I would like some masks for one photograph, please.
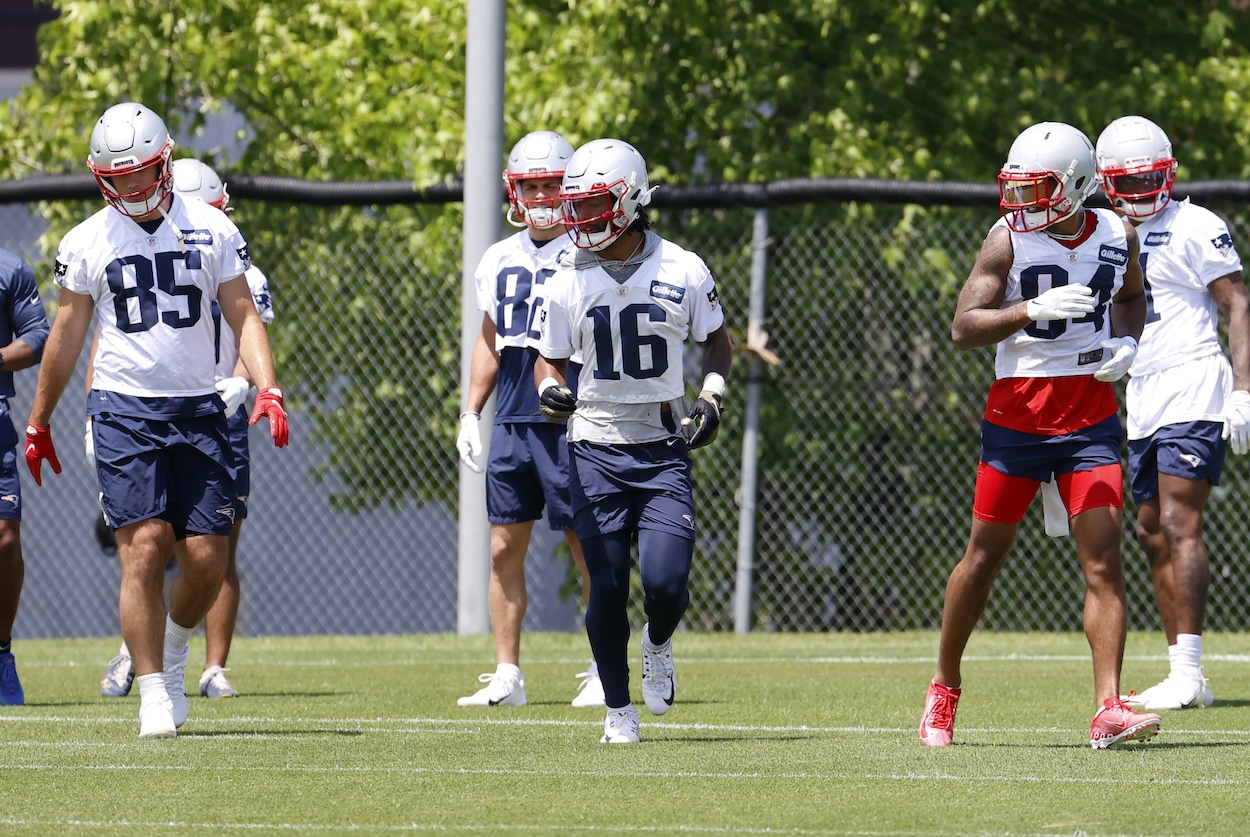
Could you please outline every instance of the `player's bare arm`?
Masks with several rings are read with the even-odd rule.
[[[726,327],[722,326],[710,333],[702,345],[703,349],[703,372],[706,379],[707,374],[715,373],[720,374],[725,380],[729,378],[732,361],[732,340]]]
[[[1209,284],[1208,288],[1216,302],[1227,328],[1229,352],[1234,376],[1234,390],[1250,390],[1250,298],[1242,274],[1234,272],[1219,278]]]
[[[540,355],[536,360],[534,371],[534,380],[537,387],[547,378],[554,378],[561,385],[565,385],[567,381],[567,373],[568,359],[550,359]]]
[[[62,289],[59,296],[57,313],[44,349],[38,382],[28,423],[39,427],[47,427],[57,403],[72,376],[94,314],[94,300],[89,296]]]
[[[222,283],[218,290],[218,302],[223,316],[239,339],[240,361],[246,368],[249,378],[261,389],[277,385],[266,328],[255,307],[246,279],[241,275]]]
[[[1009,230],[997,226],[984,241],[973,268],[960,293],[950,335],[958,349],[964,350],[994,345],[1030,323],[1024,302],[1002,308],[1009,272],[1014,259]]]
[[[496,350],[496,325],[489,315],[483,314],[482,325],[473,349],[471,358],[469,391],[465,409],[479,414],[497,385],[499,366],[499,356]]]
[[[1130,336],[1139,341],[1146,322],[1147,312],[1147,302],[1145,294],[1143,274],[1140,263],[1140,241],[1136,228],[1126,219],[1124,225],[1126,230],[1128,250],[1128,258],[1122,287],[1113,299],[1113,303],[1110,307],[1110,316],[1113,334],[1118,337]]]

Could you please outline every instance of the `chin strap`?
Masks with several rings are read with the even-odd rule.
[[[173,222],[163,206],[165,200],[162,200],[157,209],[169,225],[173,230],[179,242],[180,249],[183,253],[187,253],[183,234],[179,228]]]

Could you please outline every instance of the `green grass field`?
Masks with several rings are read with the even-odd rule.
[[[467,834],[1072,835],[1250,834],[1250,635],[1215,634],[1206,639],[1206,666],[1218,702],[1210,709],[1165,714],[1162,734],[1152,743],[1093,753],[1086,742],[1093,703],[1088,650],[1081,635],[977,633],[969,649],[955,745],[939,751],[920,746],[916,729],[936,651],[937,635],[676,635],[678,702],[663,719],[644,714],[638,746],[600,746],[603,711],[568,706],[589,656],[583,635],[526,635],[524,659],[529,707],[467,710],[455,705],[493,658],[490,637],[423,636],[241,639],[232,653],[232,680],[245,696],[225,702],[191,698],[191,718],[176,740],[139,741],[136,698],[104,699],[97,682],[116,640],[19,640],[14,646],[29,705],[0,708],[0,834],[462,833]],[[1134,634],[1129,641],[1124,687],[1146,688],[1167,671],[1161,635]],[[204,646],[195,640],[189,667],[198,674]],[[632,692],[640,709],[639,665],[635,660]]]

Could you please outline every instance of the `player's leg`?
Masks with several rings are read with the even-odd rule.
[[[119,610],[123,638],[129,651],[140,693],[140,738],[174,737],[178,725],[164,672],[165,629],[168,619],[164,595],[164,580],[166,563],[174,548],[174,534],[169,522],[157,518],[150,518],[121,526],[116,529],[121,575]]]
[[[1018,524],[1041,484],[1038,480],[1008,475],[982,461],[978,467],[971,532],[964,554],[949,576],[944,600],[938,662],[933,681],[954,690],[962,685],[961,660],[967,643],[986,606],[994,580],[1004,564],[1017,534]]]
[[[487,684],[473,694],[458,699],[459,706],[521,706],[527,703],[520,663],[522,623],[528,607],[524,565],[534,522],[541,517],[545,501],[533,458],[533,453],[524,424],[500,424],[493,427],[486,467],[486,502],[488,519],[491,524],[491,569],[488,590],[488,601],[497,660],[496,672],[479,675],[479,681]]]
[[[20,539],[20,521],[14,518],[0,517],[0,704],[11,705],[24,705],[24,693],[17,674],[15,659],[11,649],[12,630],[15,620],[24,578],[24,568]],[[7,514],[10,503],[0,496],[0,515]],[[12,513],[18,514],[20,499],[6,492],[6,496],[13,496]]]
[[[249,426],[247,410],[240,409],[227,418],[228,445],[234,457],[235,473],[235,519],[229,535],[226,570],[218,596],[205,618],[206,661],[199,683],[200,696],[212,698],[230,698],[239,696],[237,691],[230,683],[225,673],[236,625],[241,596],[241,589],[237,565],[238,545],[242,526],[248,515],[248,501],[250,494],[250,451],[248,437]]]
[[[957,706],[962,692],[961,661],[968,641],[986,606],[993,582],[1006,560],[1017,533],[1018,525],[1041,483],[1039,479],[1010,475],[984,461],[986,450],[983,443],[983,460],[979,463],[970,536],[964,554],[949,576],[945,592],[937,667],[929,686],[919,728],[920,739],[925,746],[940,747],[952,744]]]
[[[24,581],[24,566],[20,536],[21,502],[21,486],[17,468],[17,434],[9,413],[7,401],[0,399],[0,705],[24,705],[24,693],[17,674],[15,660],[11,650],[12,633]]]
[[[524,569],[524,564],[534,524],[532,520],[523,522],[491,525],[491,570],[489,588],[489,606],[494,634],[497,662],[519,666],[521,630],[528,603]]]
[[[1105,749],[1124,741],[1150,739],[1159,731],[1159,715],[1138,713],[1120,699],[1120,677],[1127,626],[1127,605],[1121,558],[1123,485],[1121,465],[1117,461],[1112,464],[1099,464],[1094,467],[1058,475],[1060,493],[1071,515],[1072,530],[1086,583],[1084,626],[1092,657],[1096,701],[1099,708],[1090,723],[1090,746],[1095,749]],[[1105,459],[1103,454],[1092,454],[1096,462]]]
[[[199,687],[201,696],[213,698],[228,698],[237,697],[238,693],[224,675],[236,624],[241,591],[237,566],[237,548],[243,521],[237,520],[228,536],[227,559],[226,568],[218,595],[205,617],[206,665],[200,678]]]
[[[589,602],[590,580],[581,544],[574,530],[574,517],[570,487],[569,450],[564,426],[555,424],[543,424],[527,428],[535,470],[541,485],[546,504],[548,522],[553,531],[563,531],[581,580],[581,604],[583,613]],[[604,706],[604,698],[602,684],[599,678],[597,664],[592,660],[588,668],[576,676],[580,681],[572,705],[579,708]]]
[[[1128,699],[1131,703],[1153,710],[1209,707],[1215,701],[1201,664],[1202,640],[1210,581],[1209,561],[1202,533],[1202,515],[1213,486],[1219,482],[1226,450],[1221,423],[1204,421],[1169,425],[1157,432],[1157,496],[1153,505],[1157,515],[1146,522],[1157,530],[1167,561],[1154,575],[1163,582],[1168,605],[1164,625],[1168,640],[1169,673],[1165,680]],[[1165,614],[1161,596],[1161,615]]]
[[[630,705],[628,650],[630,627],[627,614],[631,561],[632,531],[619,530],[582,539],[591,578],[591,593],[585,620],[587,633],[603,685],[607,707],[620,709]]]

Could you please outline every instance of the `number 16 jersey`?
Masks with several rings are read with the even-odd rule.
[[[55,282],[66,290],[94,298],[100,338],[95,359],[93,388],[136,397],[179,398],[214,393],[217,336],[211,309],[221,283],[241,276],[251,266],[247,246],[239,230],[220,210],[198,201],[187,201],[175,194],[166,220],[152,233],[111,207],[102,209],[64,235],[56,255]]]

